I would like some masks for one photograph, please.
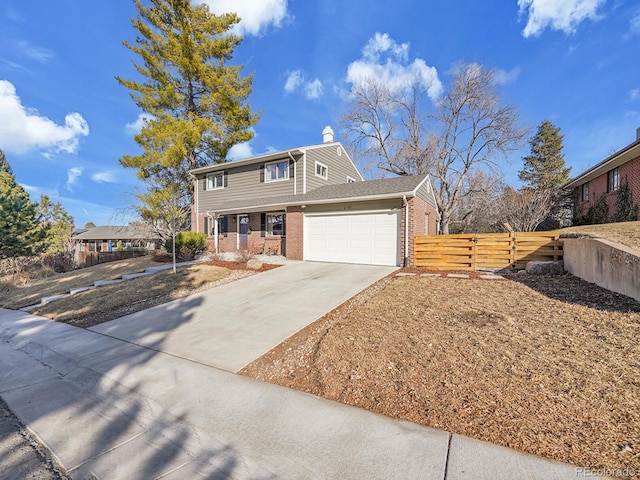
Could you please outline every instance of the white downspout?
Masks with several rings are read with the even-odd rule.
[[[194,183],[194,195],[195,221],[196,227],[194,232],[199,233],[199,203],[198,188],[198,184],[197,177],[192,174],[189,172],[189,176],[193,179]]]
[[[404,244],[404,257],[403,266],[406,267],[408,266],[408,258],[409,236],[409,206],[408,201],[406,195],[403,195],[403,200],[405,208],[405,221]]]
[[[303,194],[306,194],[307,180],[307,164],[306,166],[307,161],[307,157],[306,150],[301,150],[303,153]]]
[[[293,161],[294,175],[293,194],[296,195],[297,193],[297,183],[298,179],[297,172],[297,163],[294,157],[292,156],[291,152],[288,152],[288,154],[292,161]]]

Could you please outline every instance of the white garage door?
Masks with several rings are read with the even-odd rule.
[[[378,212],[374,213],[306,215],[304,221],[304,260],[350,263],[384,265],[397,266],[400,261],[400,219],[399,212]]]

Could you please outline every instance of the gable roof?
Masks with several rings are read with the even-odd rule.
[[[207,213],[242,213],[252,210],[256,211],[271,208],[282,208],[287,206],[317,204],[335,203],[347,201],[361,201],[387,199],[416,196],[419,190],[425,183],[429,181],[429,191],[432,192],[429,175],[402,176],[375,180],[329,185],[317,188],[305,194],[288,195],[258,198],[242,199],[220,203],[214,211]]]
[[[259,163],[273,161],[291,157],[295,155],[303,155],[307,150],[331,146],[341,146],[343,151],[346,153],[340,142],[326,142],[328,143],[317,144],[263,154],[239,160],[235,160],[219,163],[198,168],[190,170],[190,173],[194,175],[203,174],[221,170]]]
[[[154,239],[158,237],[158,235],[147,229],[130,226],[97,226],[74,236],[73,239],[84,240],[120,240],[143,239]]]
[[[564,185],[564,188],[571,189],[579,186],[631,160],[640,156],[640,136],[636,141],[628,145],[622,149],[608,157],[604,160],[579,175]]]

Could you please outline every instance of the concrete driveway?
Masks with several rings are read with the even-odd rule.
[[[290,262],[281,267],[99,325],[90,330],[138,345],[210,366],[236,372],[298,331],[378,280],[395,271],[395,267],[307,262]]]

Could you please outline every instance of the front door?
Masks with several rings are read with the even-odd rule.
[[[238,250],[247,250],[247,241],[249,226],[249,215],[238,215],[237,221],[238,225]]]

